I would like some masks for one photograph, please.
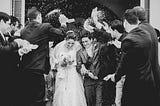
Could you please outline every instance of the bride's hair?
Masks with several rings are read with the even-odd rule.
[[[72,30],[70,30],[66,32],[66,39],[65,37],[66,40],[71,39],[76,40],[77,36],[76,38],[76,33]]]

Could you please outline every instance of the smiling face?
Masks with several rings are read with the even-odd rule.
[[[73,39],[67,39],[66,42],[66,46],[69,50],[70,49],[74,46],[75,42],[75,40]]]
[[[82,44],[86,49],[90,47],[92,44],[92,39],[90,39],[87,37],[83,37],[82,40]]]

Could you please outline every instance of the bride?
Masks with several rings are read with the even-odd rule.
[[[87,106],[86,104],[86,100],[85,100],[83,84],[81,76],[76,70],[76,52],[81,48],[80,44],[76,41],[76,36],[74,32],[72,31],[68,31],[65,40],[56,45],[56,47],[52,50],[50,54],[51,60],[51,65],[52,69],[56,69],[57,71],[56,77],[55,90],[53,102],[53,106]]]

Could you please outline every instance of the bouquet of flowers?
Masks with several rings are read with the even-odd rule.
[[[62,57],[62,61],[60,63],[61,67],[66,67],[71,66],[74,62],[74,61],[71,57],[70,55],[63,55]]]

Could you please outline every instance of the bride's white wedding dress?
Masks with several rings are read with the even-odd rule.
[[[69,50],[63,45],[65,45],[65,41],[62,41],[61,43],[56,46],[53,50],[50,55],[51,55],[52,59],[51,66],[52,68],[55,67],[55,64],[60,62],[65,56],[69,56],[72,60],[74,60],[73,64],[67,67],[63,67],[60,65],[56,66],[57,70],[56,78],[55,89],[54,97],[53,102],[53,106],[87,106],[86,104],[86,100],[84,94],[84,89],[82,79],[79,73],[77,73],[76,68],[76,53],[79,47],[79,45],[77,42],[71,50]]]

